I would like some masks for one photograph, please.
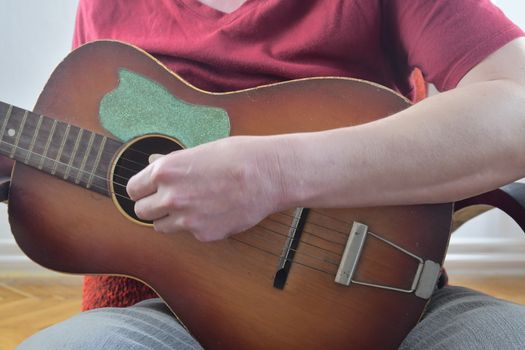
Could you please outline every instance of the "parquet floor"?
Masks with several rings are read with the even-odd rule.
[[[81,280],[77,277],[63,279],[0,279],[0,350],[11,350],[26,337],[39,330],[76,314],[80,310],[81,287]],[[525,305],[525,277],[519,278],[474,278],[457,276],[459,277],[451,277],[451,284],[463,285],[485,292],[489,294]]]
[[[511,301],[520,304],[525,305],[525,277],[506,278],[504,277],[481,277],[451,276],[448,284],[468,287],[502,299]]]
[[[81,285],[81,279],[76,278],[66,279],[0,279],[0,350],[12,350],[19,343],[33,333],[37,331],[67,318],[80,311]]]

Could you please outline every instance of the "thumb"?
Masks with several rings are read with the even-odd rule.
[[[148,159],[148,160],[150,164],[162,157],[165,155],[159,154],[151,154]]]

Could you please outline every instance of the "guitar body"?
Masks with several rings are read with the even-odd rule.
[[[31,259],[48,268],[69,273],[126,275],[144,281],[159,294],[206,349],[395,349],[418,320],[428,300],[409,293],[355,284],[343,285],[333,282],[339,264],[353,221],[365,223],[372,232],[427,260],[442,263],[448,242],[451,210],[450,204],[379,208],[311,210],[303,235],[284,287],[278,289],[273,286],[280,255],[293,220],[293,211],[273,215],[256,227],[227,240],[211,243],[197,242],[189,232],[166,236],[125,217],[110,198],[56,178],[17,162],[12,179],[9,202],[10,223],[18,244]],[[365,123],[394,113],[410,105],[405,99],[380,86],[350,79],[306,79],[224,94],[212,94],[193,88],[140,50],[118,42],[98,42],[83,46],[69,55],[55,70],[37,102],[35,112],[115,138],[100,124],[99,113],[101,100],[119,85],[119,70],[126,69],[154,81],[174,96],[190,104],[219,107],[228,113],[231,135],[262,135],[323,130]],[[377,239],[370,238],[365,242],[354,278],[358,280],[410,288],[417,268],[417,261]]]

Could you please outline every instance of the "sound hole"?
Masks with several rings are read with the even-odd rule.
[[[161,135],[153,135],[136,139],[125,145],[125,148],[115,163],[112,180],[113,193],[113,197],[125,216],[140,223],[152,225],[152,221],[143,220],[137,217],[134,210],[135,201],[130,200],[125,189],[130,178],[145,168],[149,163],[148,159],[151,154],[167,154],[184,148],[175,140]]]

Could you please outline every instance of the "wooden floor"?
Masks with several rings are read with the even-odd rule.
[[[31,334],[50,325],[76,314],[80,308],[81,286],[79,277],[68,279],[4,279],[0,278],[0,350],[10,350],[15,348],[17,344]],[[485,292],[489,294],[525,305],[525,278],[485,278],[451,277],[450,284],[467,286]]]
[[[16,345],[33,333],[51,325],[79,312],[80,308],[81,288],[81,282],[78,278],[66,279],[48,278],[44,279],[0,279],[0,350],[13,350]]]
[[[451,276],[448,284],[468,287],[491,295],[496,297],[514,302],[520,304],[525,305],[525,277],[518,278],[490,277],[483,278],[479,277],[474,278],[462,276]]]

